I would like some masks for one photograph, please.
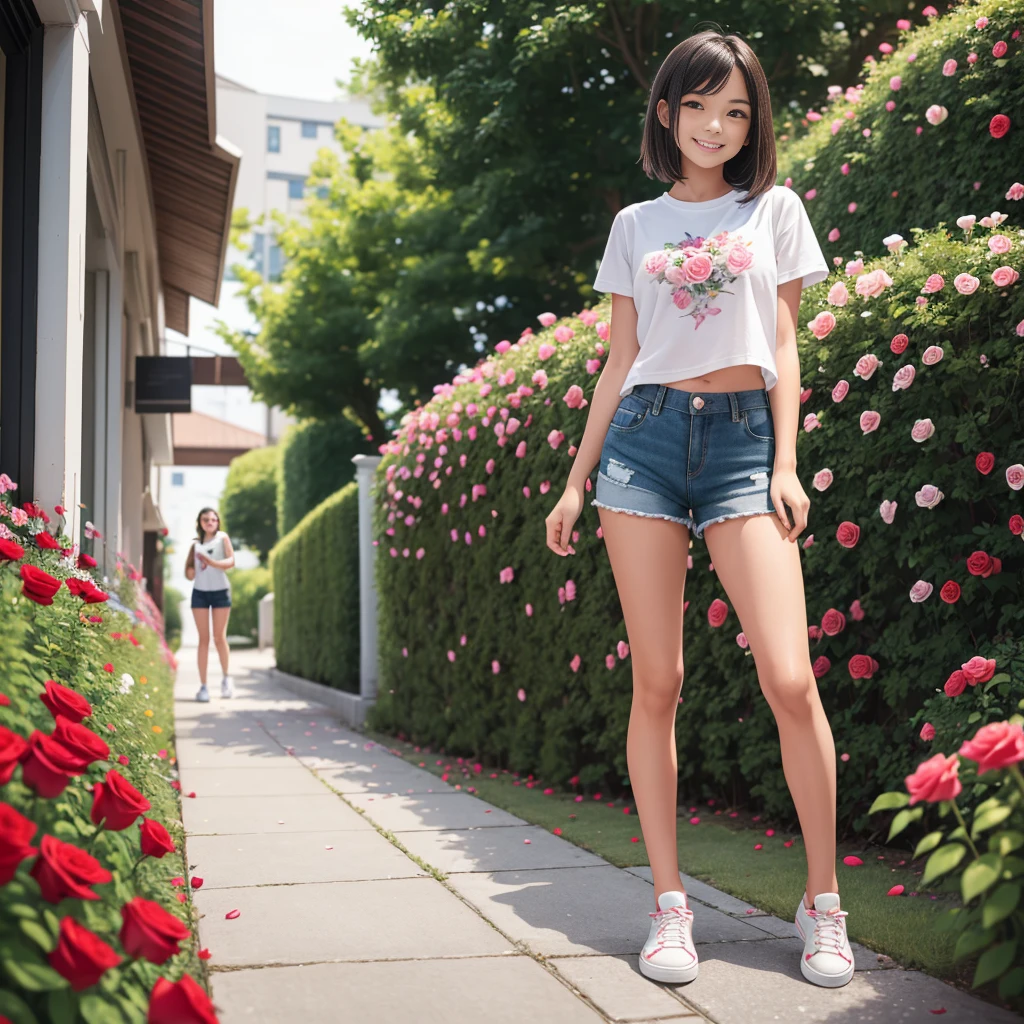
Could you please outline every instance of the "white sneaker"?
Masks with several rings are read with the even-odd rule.
[[[221,685],[221,698],[232,698],[234,695],[233,681],[231,676],[224,676]]]
[[[210,697],[207,686],[205,684],[200,687],[195,699],[202,702],[210,702]]]
[[[807,909],[803,895],[795,917],[795,923],[799,935],[805,942],[800,964],[802,974],[806,980],[824,987],[842,987],[853,978],[855,967],[853,954],[847,935],[845,918],[848,912],[840,910],[840,896],[836,893],[820,893],[814,897],[814,909]]]
[[[689,909],[685,892],[679,891],[667,891],[658,896],[659,911],[648,913],[652,920],[649,936],[639,956],[639,968],[642,974],[654,980],[670,983],[689,982],[696,978],[698,971],[698,960],[692,939],[693,912]]]

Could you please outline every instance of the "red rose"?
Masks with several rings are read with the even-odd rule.
[[[955,603],[959,598],[961,594],[961,589],[958,583],[952,580],[947,580],[940,590],[940,596],[943,601],[950,604]]]
[[[845,627],[846,621],[845,615],[841,612],[834,608],[829,608],[822,619],[821,627],[823,632],[830,636],[834,636],[841,632]]]
[[[855,679],[864,678],[870,678],[878,668],[878,663],[873,657],[863,654],[852,655],[848,662],[848,668],[851,678]]]
[[[86,850],[48,834],[43,836],[40,845],[40,855],[29,873],[39,882],[42,899],[55,904],[67,897],[91,900],[101,899],[100,895],[92,890],[91,886],[111,881],[113,876]]]
[[[58,504],[59,505],[55,505],[55,511],[57,514],[62,516],[65,515],[65,510],[62,506]]]
[[[993,116],[990,121],[989,128],[990,135],[994,138],[998,139],[1003,137],[1009,130],[1011,123],[1010,118],[1004,114],[998,114]]]
[[[830,670],[831,664],[830,660],[825,656],[821,654],[814,662],[812,666],[812,671],[816,678],[820,678]]]
[[[903,334],[898,334],[893,337],[890,343],[890,349],[895,354],[902,354],[907,348],[909,340],[907,335]]]
[[[0,539],[0,561],[5,560],[13,561],[20,560],[24,555],[24,548],[12,540]]]
[[[967,567],[969,572],[973,575],[987,577],[992,574],[994,567],[993,561],[990,555],[983,551],[978,550],[972,553],[967,560]]]
[[[81,596],[86,604],[99,603],[107,601],[109,596],[108,593],[102,591],[93,585],[86,590]]]
[[[83,774],[89,765],[51,736],[34,729],[29,739],[29,748],[22,756],[22,782],[39,795],[49,799],[58,796],[70,781],[71,777]]]
[[[39,548],[44,549],[56,550],[60,548],[60,543],[46,531],[41,531],[33,536]]]
[[[201,986],[194,981],[190,975],[186,974],[175,984],[164,977],[157,978],[151,994],[147,1020],[148,1024],[217,1024],[218,1019],[211,1001]]]
[[[5,885],[12,880],[21,861],[37,853],[37,848],[30,846],[29,841],[36,831],[38,826],[7,803],[0,802],[0,885]]]
[[[1024,532],[1024,518],[1019,514],[1015,514],[1009,519],[1008,526],[1011,533],[1018,536]]]
[[[860,534],[860,527],[855,523],[848,521],[843,521],[838,527],[836,535],[838,542],[845,547],[852,548],[857,544]]]
[[[160,823],[152,819],[144,818],[140,826],[141,851],[144,855],[156,858],[162,858],[165,854],[175,852],[175,845],[166,828]]]
[[[92,708],[88,701],[75,691],[52,680],[46,680],[45,685],[45,692],[39,695],[40,699],[56,719],[59,714],[74,722],[80,722],[86,717],[91,716]]]
[[[69,577],[65,582],[68,589],[73,595],[81,597],[83,591],[88,587],[93,586],[92,582],[87,582],[75,577]]]
[[[97,735],[84,725],[70,721],[62,715],[58,715],[55,720],[55,726],[51,737],[87,764],[108,759],[110,752],[108,745]]]
[[[986,659],[980,656],[974,656],[967,662],[961,665],[961,669],[968,684],[973,686],[991,679],[995,673],[996,664],[995,659]]]
[[[6,784],[12,778],[17,765],[28,749],[28,745],[24,738],[0,724],[0,785]]]
[[[944,686],[944,692],[949,697],[955,697],[960,695],[966,687],[967,681],[965,674],[961,669],[956,669],[948,678]]]
[[[44,522],[50,522],[49,518],[41,506],[31,502],[27,502],[22,505],[22,509],[31,517],[43,519]]]
[[[994,454],[990,452],[981,452],[976,456],[975,463],[977,470],[985,475],[989,474],[993,468],[995,463]]]
[[[109,662],[104,664],[103,669],[107,672],[113,674],[114,670],[113,664]]]
[[[81,552],[78,557],[77,564],[79,568],[95,568],[98,564],[97,560],[85,552]]]
[[[963,790],[958,778],[959,757],[955,754],[947,755],[938,752],[931,758],[921,763],[915,772],[904,779],[907,789],[911,796],[910,806],[921,800],[932,803],[954,799]]]
[[[80,991],[96,984],[107,970],[121,963],[122,957],[98,936],[71,917],[67,916],[60,921],[60,936],[57,947],[47,958],[51,966],[69,981],[73,990]]]
[[[98,824],[105,818],[104,828],[111,831],[121,831],[133,824],[138,817],[150,809],[150,802],[112,767],[107,773],[105,781],[96,783],[93,790],[93,803],[90,816],[93,823]]]
[[[52,605],[54,596],[61,586],[61,581],[33,565],[23,563],[20,570],[20,575],[23,582],[23,595],[42,605]]]
[[[120,932],[120,940],[127,954],[133,957],[141,957],[159,965],[179,952],[178,943],[191,935],[190,930],[178,919],[162,908],[158,903],[137,896],[120,908],[124,923]]]

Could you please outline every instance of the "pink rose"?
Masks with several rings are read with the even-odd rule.
[[[925,118],[931,125],[936,126],[942,123],[948,116],[948,109],[942,105],[932,104],[925,111]]]
[[[563,396],[563,400],[569,408],[574,409],[582,408],[588,404],[587,400],[583,396],[584,394],[582,389],[579,385],[573,384],[569,388],[565,395]]]
[[[965,295],[971,294],[976,290],[980,283],[980,279],[966,272],[960,274],[955,277],[953,283],[958,292]]]
[[[988,246],[991,252],[1001,255],[1009,252],[1012,248],[1012,242],[1010,238],[1003,234],[994,234],[988,240]]]
[[[960,666],[968,685],[974,686],[981,682],[986,682],[992,678],[995,673],[996,664],[995,659],[987,659],[976,655]]]
[[[957,754],[946,755],[938,753],[931,758],[922,763],[914,773],[906,777],[905,782],[907,789],[911,796],[910,806],[922,800],[931,803],[952,800],[961,792],[962,786],[957,776],[959,760]]]
[[[845,629],[846,622],[846,618],[844,614],[835,608],[831,608],[827,610],[822,619],[821,628],[823,633],[829,636],[836,636]]]
[[[821,655],[812,663],[812,671],[816,679],[820,678],[826,674],[831,667],[831,662],[826,656]]]
[[[842,521],[838,528],[836,535],[837,539],[841,545],[847,548],[852,548],[857,544],[860,534],[860,527],[855,523],[848,521]]]
[[[942,275],[933,272],[926,280],[925,284],[921,290],[928,295],[939,291],[943,288],[945,283]]]
[[[916,371],[912,364],[906,364],[898,369],[893,379],[892,386],[892,391],[895,392],[901,389],[907,389],[912,383],[915,377]]]
[[[956,60],[952,58],[948,58],[944,63],[942,67],[942,72],[943,76],[950,77],[955,75],[957,64]]]
[[[1007,482],[1011,489],[1018,491],[1024,486],[1024,465],[1018,463],[1007,467],[1005,474]]]
[[[848,668],[851,678],[855,679],[864,678],[870,678],[878,668],[878,663],[873,657],[863,654],[857,654],[848,659]]]
[[[657,276],[664,269],[669,261],[669,256],[665,250],[649,254],[645,259],[643,266],[646,273],[652,276]]]
[[[845,269],[845,273],[849,276],[855,276],[860,275],[863,271],[863,258],[859,258],[856,260],[847,262]],[[854,206],[856,204],[849,204]],[[852,209],[850,212],[854,212]]]
[[[714,268],[713,260],[708,254],[700,254],[689,258],[684,262],[683,267],[687,279],[694,283],[700,283],[707,280]]]
[[[994,45],[992,49],[992,54],[996,59],[1001,58],[1007,53],[1007,43],[1003,40],[999,40]]]
[[[994,284],[1000,288],[1008,287],[1016,282],[1019,277],[1019,273],[1012,267],[1005,265],[996,269],[991,276]]]
[[[988,771],[1007,767],[1024,759],[1024,732],[1020,724],[1004,721],[990,723],[981,727],[972,739],[963,743],[958,751],[961,755],[978,763],[977,773],[979,776]]]
[[[931,723],[925,722],[919,734],[920,738],[925,742],[929,742],[934,739],[935,733],[934,727]]]
[[[827,310],[821,310],[807,325],[816,338],[820,340],[827,336],[834,328],[837,322],[834,314]]]
[[[915,500],[919,507],[932,508],[936,506],[943,498],[944,494],[936,485],[930,484],[925,484],[919,491],[915,492]]]
[[[893,353],[898,355],[905,351],[909,342],[908,336],[902,333],[894,336],[891,340],[890,345],[890,349]]]
[[[849,382],[844,379],[840,379],[832,390],[832,400],[837,403],[840,402],[845,398],[849,391]]]
[[[916,442],[922,442],[932,436],[935,431],[934,425],[930,418],[916,420],[912,428],[911,435]]]
[[[879,510],[881,517],[885,523],[890,525],[893,521],[895,513],[898,503],[894,501],[885,500],[879,505]]]
[[[812,430],[821,426],[820,421],[815,413],[809,413],[804,417],[802,425],[805,432],[809,432]]]
[[[833,481],[833,472],[828,468],[823,468],[816,473],[812,481],[812,486],[820,491],[824,491],[830,486]]]
[[[880,413],[872,410],[866,410],[861,413],[859,423],[864,434],[874,431],[878,428],[880,421]]]
[[[856,621],[864,620],[865,614],[861,606],[860,599],[855,599],[849,606],[852,618]]]
[[[830,289],[827,296],[827,300],[830,304],[838,306],[845,306],[849,299],[849,292],[844,283],[838,280]]]
[[[676,285],[683,284],[686,280],[686,276],[684,268],[680,265],[669,263],[664,270],[665,279],[669,282]],[[670,257],[674,254],[669,254]]]
[[[911,602],[916,603],[920,603],[927,599],[933,592],[933,584],[919,579],[912,587],[909,594]]]
[[[951,673],[944,685],[944,691],[947,696],[952,698],[960,695],[965,690],[967,683],[966,677],[960,668]]]
[[[855,376],[859,376],[865,380],[869,379],[873,375],[875,371],[882,363],[874,354],[869,353],[860,357],[857,362],[853,372]]]
[[[736,635],[736,642],[741,648],[746,649],[749,647],[749,643],[745,633],[741,632]]]
[[[753,257],[748,247],[743,244],[735,244],[728,250],[727,261],[727,267],[734,274],[738,274],[749,268],[753,261]]]
[[[855,293],[865,298],[876,297],[882,293],[887,287],[891,286],[893,282],[890,276],[880,268],[873,271],[859,275],[856,279],[855,286]]]
[[[942,346],[931,345],[922,353],[922,362],[926,365],[933,365],[942,360],[944,353]]]
[[[710,625],[714,628],[721,626],[728,614],[728,605],[721,599],[715,598],[709,607],[708,614],[708,620]]]

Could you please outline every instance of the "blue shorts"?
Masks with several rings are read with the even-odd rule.
[[[216,590],[204,590],[192,588],[191,607],[203,609],[231,607],[231,594],[228,588]]]
[[[730,392],[689,392],[658,384],[636,384],[623,396],[608,428],[600,459],[594,506],[686,524],[698,539],[708,525],[736,517],[776,512],[769,491],[775,456],[774,422],[766,390],[758,389]]]

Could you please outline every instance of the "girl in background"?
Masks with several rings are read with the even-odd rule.
[[[186,562],[185,571],[186,577],[193,582],[191,605],[199,636],[197,656],[201,685],[195,700],[208,702],[210,697],[207,687],[207,666],[211,631],[210,618],[212,613],[214,639],[222,670],[221,696],[226,699],[234,696],[233,682],[229,674],[229,650],[226,636],[231,607],[230,585],[225,570],[234,567],[234,553],[229,536],[219,529],[220,524],[219,515],[214,509],[208,507],[201,510],[197,518],[197,539],[192,542]]]

